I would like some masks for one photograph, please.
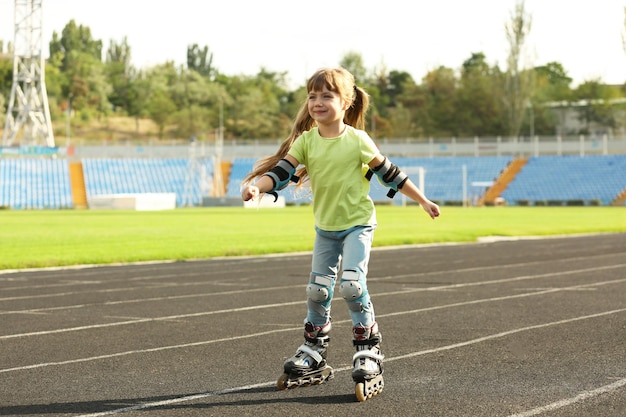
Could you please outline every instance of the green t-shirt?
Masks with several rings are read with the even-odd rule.
[[[375,207],[369,195],[370,183],[364,176],[368,169],[367,165],[379,152],[373,140],[364,132],[347,125],[341,136],[334,138],[324,138],[320,136],[317,127],[305,132],[295,140],[288,153],[306,167],[313,197],[313,209],[316,226],[324,230],[331,231],[345,230],[358,225],[376,225]]]

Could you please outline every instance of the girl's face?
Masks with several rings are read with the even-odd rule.
[[[327,125],[343,120],[345,111],[348,108],[337,92],[330,91],[325,87],[320,91],[310,91],[308,97],[308,110],[310,115],[318,124]]]

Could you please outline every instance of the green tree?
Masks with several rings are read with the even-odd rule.
[[[290,91],[285,72],[270,72],[263,68],[254,76],[232,76],[218,73],[208,47],[195,44],[187,46],[187,65],[183,67],[167,62],[139,72],[130,65],[131,51],[125,36],[120,42],[110,41],[104,63],[102,59],[102,42],[92,38],[90,29],[71,20],[60,34],[54,32],[50,47],[50,57],[46,66],[46,82],[52,117],[67,109],[68,99],[83,118],[108,114],[112,108],[135,118],[150,117],[159,127],[159,137],[169,133],[177,137],[212,135],[223,120],[226,138],[282,138],[288,133],[294,116],[306,98],[305,85]],[[605,91],[601,82],[587,82],[574,91],[570,87],[571,79],[560,64],[554,62],[529,70],[524,62],[526,41],[532,19],[525,13],[523,1],[518,1],[510,22],[505,24],[509,53],[505,72],[487,64],[484,54],[474,53],[457,69],[442,67],[426,73],[418,85],[409,73],[381,67],[371,70],[366,67],[361,54],[353,51],[346,54],[339,63],[354,74],[358,85],[364,87],[370,95],[371,105],[365,124],[373,137],[414,137],[511,135],[516,136],[527,132],[552,133],[557,123],[552,103],[586,99],[591,104],[579,114],[587,126],[586,130],[595,129],[597,124],[619,127],[614,105],[607,107],[617,93],[621,98],[625,93],[610,88]],[[6,107],[12,83],[12,61],[0,53],[0,91]]]
[[[407,73],[402,73],[395,71],[390,71],[388,80],[387,91],[389,94],[390,106],[387,110],[387,119],[384,123],[385,132],[383,136],[390,137],[421,137],[424,133],[424,127],[429,124],[425,109],[426,100],[423,88],[417,85],[411,76]],[[378,127],[379,131],[383,126]]]
[[[263,139],[284,137],[288,134],[292,119],[296,113],[287,117],[284,112],[289,112],[295,105],[295,100],[301,104],[299,90],[290,94],[286,89],[286,73],[267,72],[263,67],[255,77],[241,75],[229,77],[219,73],[215,81],[222,86],[227,93],[228,100],[223,102],[224,124],[226,128],[226,137]]]
[[[584,81],[573,93],[574,98],[579,100],[579,105],[577,108],[579,118],[586,126],[584,130],[578,133],[588,134],[592,134],[592,124],[596,123],[602,126],[613,128],[617,127],[618,123],[618,113],[619,107],[614,104],[614,100],[620,98],[619,91],[603,83],[598,79]]]
[[[13,78],[13,62],[11,58],[8,54],[3,56],[4,55],[0,54],[0,95],[5,97],[8,102],[12,86]]]
[[[159,131],[158,133],[159,139],[164,139],[165,128],[169,121],[171,120],[172,116],[176,110],[176,105],[165,91],[161,90],[154,91],[147,104],[147,109],[150,119],[153,120],[158,127]]]
[[[410,74],[405,71],[401,71],[393,70],[389,72],[388,77],[384,86],[381,85],[381,90],[385,92],[385,94],[388,98],[388,105],[395,108],[396,104],[397,97],[403,93],[405,88],[411,85],[415,85],[415,82]]]
[[[175,65],[171,60],[163,64],[157,65],[152,67],[143,73],[142,80],[137,84],[140,88],[136,90],[139,94],[143,95],[142,100],[144,102],[146,113],[151,120],[155,122],[159,130],[158,134],[159,140],[164,138],[167,125],[174,119],[174,114],[179,110],[176,103],[171,94],[171,90],[178,81],[179,75]]]
[[[340,61],[339,65],[352,73],[355,78],[356,83],[362,85],[366,81],[368,77],[368,73],[366,68],[361,54],[357,52],[347,52]]]
[[[305,85],[303,85],[292,91],[287,91],[285,96],[280,100],[281,112],[279,116],[279,122],[281,126],[285,126],[279,131],[278,137],[283,138],[289,134],[292,123],[302,105],[307,101],[308,96]]]
[[[234,99],[229,111],[235,114],[232,127],[234,133],[237,137],[248,138],[280,138],[288,134],[291,123],[281,116],[282,103],[289,98],[283,85],[286,85],[286,74],[270,72],[263,69],[254,77],[236,77],[231,85],[235,90],[227,89]]]
[[[535,85],[533,99],[541,103],[555,101],[570,100],[572,91],[570,85],[573,80],[567,73],[561,64],[557,62],[551,62],[543,66],[535,67]]]
[[[501,110],[501,97],[497,82],[502,78],[498,67],[493,68],[489,66],[483,53],[474,53],[462,64],[461,76],[458,91],[456,118],[457,131],[462,135],[473,136],[480,136],[497,135],[501,133],[503,128],[502,120],[506,117]]]
[[[107,113],[110,108],[108,97],[110,87],[106,79],[101,58],[102,50],[102,41],[92,39],[90,28],[83,26],[77,26],[75,21],[71,20],[64,28],[60,37],[57,32],[53,32],[53,37],[49,47],[50,51],[50,61],[52,65],[56,65],[64,76],[61,89],[63,97],[70,98],[74,109],[81,110],[83,115],[87,115],[90,108],[96,110],[100,114]]]
[[[209,119],[210,113],[208,107],[216,104],[214,89],[210,88],[210,81],[194,70],[190,70],[181,68],[178,79],[169,87],[170,94],[178,110],[176,117],[177,132],[180,136],[185,137],[198,136],[201,132],[205,132],[211,128],[211,122],[216,122]],[[213,124],[214,128],[218,124]]]
[[[72,19],[64,28],[60,37],[55,30],[53,34],[52,40],[49,45],[50,56],[60,55],[61,59],[61,70],[66,71],[71,70],[75,63],[71,59],[69,53],[73,51],[88,55],[92,57],[97,61],[101,61],[102,57],[102,41],[93,39],[91,33],[90,28],[86,26],[76,24],[75,20]]]
[[[567,108],[567,103],[572,97],[572,91],[570,87],[572,80],[567,74],[561,63],[555,62],[551,62],[543,66],[535,67],[534,72],[535,74],[534,79],[535,83],[531,100],[532,121],[533,127],[530,126],[531,120],[523,126],[523,130],[532,131],[537,134],[543,135],[552,134],[557,131],[557,127],[563,124],[563,120],[560,120],[566,115],[560,109]]]
[[[135,71],[131,64],[131,48],[125,36],[120,43],[111,40],[106,54],[105,63],[105,71],[108,83],[111,85],[111,92],[108,98],[111,104],[117,108],[121,108],[127,110],[130,106],[129,101],[131,97],[130,93],[132,81]]]
[[[386,68],[384,67],[373,71],[372,79],[368,81],[367,90],[370,96],[370,103],[371,109],[368,115],[370,133],[373,138],[382,137],[390,137],[392,132],[391,125],[389,118],[390,117],[391,101],[392,97],[390,76]]]
[[[208,46],[204,46],[201,50],[197,43],[187,47],[187,68],[196,72],[209,79],[214,79],[216,70],[213,66],[213,53],[209,53]]]
[[[65,118],[66,116],[65,111],[67,110],[68,102],[67,98],[62,95],[62,87],[65,76],[61,72],[59,68],[47,62],[45,66],[45,75],[46,87],[51,118],[53,121],[58,118]]]
[[[460,130],[456,120],[456,108],[458,107],[457,82],[454,71],[446,67],[441,66],[435,70],[431,71],[424,77],[422,86],[425,99],[425,105],[424,109],[427,113],[426,117],[422,116],[422,123],[419,124],[424,128],[424,134],[428,136],[458,136]]]
[[[129,116],[134,117],[136,124],[136,130],[139,131],[139,119],[148,115],[147,108],[147,103],[151,94],[150,89],[150,83],[146,76],[146,72],[139,71],[131,80],[125,92],[126,96],[125,110]]]
[[[5,126],[5,121],[9,103],[13,79],[13,61],[12,57],[9,53],[5,54],[4,42],[0,41],[0,136],[1,136]],[[9,42],[9,50],[6,52],[11,52],[11,45]]]
[[[526,42],[531,29],[532,21],[531,15],[527,14],[525,10],[525,2],[522,0],[517,2],[510,21],[505,24],[505,30],[508,43],[509,49],[505,82],[505,106],[507,110],[509,135],[514,138],[519,136],[524,117],[532,103],[530,101],[532,94],[533,71],[525,69],[523,60],[525,59]]]
[[[5,123],[7,108],[6,108],[4,95],[0,94],[0,131],[3,131]]]

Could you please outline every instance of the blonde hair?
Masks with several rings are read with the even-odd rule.
[[[369,104],[369,95],[361,88],[356,86],[354,76],[342,67],[321,69],[314,73],[307,82],[307,93],[322,91],[325,87],[330,91],[337,93],[343,101],[351,104],[344,114],[344,123],[361,130],[365,129],[365,117]],[[267,172],[286,156],[294,141],[302,134],[315,126],[315,122],[311,117],[308,110],[308,97],[298,112],[290,133],[274,155],[260,159],[255,165],[252,171],[243,179],[243,183],[247,184]],[[297,185],[302,185],[308,177],[305,167],[301,167],[296,174],[301,178]]]

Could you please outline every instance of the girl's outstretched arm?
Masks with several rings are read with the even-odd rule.
[[[432,219],[434,219],[440,215],[440,210],[438,205],[428,199],[416,185],[409,178],[403,186],[399,191],[404,195],[416,202],[420,204],[421,206]]]
[[[398,190],[404,195],[421,205],[421,206],[432,219],[434,219],[440,215],[440,210],[438,205],[429,200],[417,186],[412,182],[410,178],[407,178]],[[385,161],[385,156],[381,154],[377,154],[368,165],[373,170],[382,165]]]
[[[243,187],[242,192],[242,201],[248,201],[255,198],[264,193],[271,192],[274,188],[275,184],[271,177],[266,175],[261,175],[258,179],[253,185],[249,184]],[[286,155],[285,159],[289,162],[292,166],[297,167],[299,164],[297,160],[289,155]]]

